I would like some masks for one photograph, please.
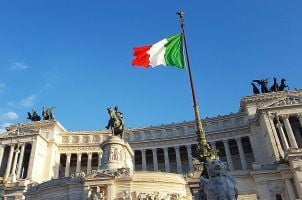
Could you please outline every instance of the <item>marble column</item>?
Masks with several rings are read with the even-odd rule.
[[[36,155],[38,150],[37,145],[37,138],[34,138],[34,140],[31,144],[30,156],[27,172],[27,178],[31,180],[32,180],[35,173],[34,174],[34,169],[33,171],[36,162],[40,162],[35,160],[36,159]]]
[[[302,126],[302,113],[298,113],[297,116],[299,120],[301,128]]]
[[[284,149],[284,151],[287,151],[289,149],[289,145],[287,141],[287,139],[284,132],[283,127],[283,126],[279,121],[276,125],[277,128],[280,134],[281,139]]]
[[[243,170],[247,170],[247,165],[245,156],[242,144],[241,138],[236,138],[236,140],[239,152],[240,159],[242,167]]]
[[[262,161],[262,157],[260,156],[260,152],[258,151],[259,147],[258,149],[258,144],[255,140],[255,132],[252,132],[252,135],[248,136],[250,143],[252,151],[253,156],[255,161],[255,163],[261,163]]]
[[[234,170],[232,158],[229,146],[228,140],[223,140],[225,150],[226,154],[227,161],[229,170]]]
[[[190,172],[193,172],[194,170],[193,161],[192,154],[191,145],[186,145],[188,157],[189,167]]]
[[[286,188],[288,192],[289,198],[289,200],[296,200],[294,189],[292,184],[289,178],[286,178],[285,181]]]
[[[272,120],[273,115],[269,113],[266,111],[262,111],[260,112],[259,113],[259,119],[260,125],[264,134],[262,140],[265,140],[268,146],[268,151],[264,154],[265,160],[260,161],[265,163],[279,161],[282,156],[282,148],[279,139],[277,139],[276,134],[277,136],[273,121]],[[255,131],[259,132],[254,136],[259,136],[259,133],[260,129],[257,130],[257,127]],[[255,138],[256,140],[260,138]]]
[[[152,149],[153,161],[153,168],[156,173],[158,170],[158,164],[157,153],[157,149]]]
[[[0,145],[0,167],[2,165],[3,155],[4,155],[5,145]]]
[[[9,175],[11,167],[13,155],[14,153],[14,145],[16,144],[11,144],[10,147],[10,151],[7,163],[7,165],[4,178],[7,179]]]
[[[70,169],[70,164],[71,154],[69,153],[67,154],[66,155],[66,162],[65,173],[65,177],[69,177]]]
[[[290,145],[290,147],[297,148],[298,148],[297,141],[296,143],[295,137],[290,124],[289,119],[289,115],[283,115],[281,116],[284,123],[285,128],[289,139]]]
[[[164,147],[163,150],[164,150],[164,154],[165,166],[165,170],[166,172],[170,172],[170,167],[169,158],[168,151],[168,147]]]
[[[12,168],[11,175],[16,175],[16,170],[18,158],[20,152],[19,147],[18,145],[16,151],[15,149],[15,154],[13,163]]]
[[[81,161],[82,153],[77,153],[77,159],[76,172],[80,172],[81,170]]]
[[[88,152],[90,153],[87,153],[88,157],[87,164],[87,174],[90,174],[91,172],[91,168],[92,156],[92,152]]]
[[[142,163],[142,171],[147,171],[146,160],[146,150],[145,149],[141,149]]]
[[[21,148],[20,157],[18,162],[17,177],[18,178],[20,178],[20,176],[23,164],[24,153],[25,147],[26,144],[24,144],[26,143],[22,144]]]
[[[175,150],[176,156],[177,170],[179,174],[182,174],[182,166],[180,154],[180,147],[179,146],[175,146],[174,148]]]

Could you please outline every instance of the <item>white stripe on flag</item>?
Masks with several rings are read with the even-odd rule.
[[[161,65],[165,65],[166,67],[165,57],[164,59],[165,49],[165,44],[169,41],[166,39],[164,39],[160,41],[152,45],[152,46],[148,52],[150,56],[149,60],[150,62],[150,66],[155,67]]]

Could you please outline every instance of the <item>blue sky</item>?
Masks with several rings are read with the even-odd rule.
[[[162,1],[158,0],[148,1],[137,0],[129,1],[116,0],[108,1],[69,1],[63,0],[43,1],[39,0],[17,1],[5,0],[0,3],[0,129],[9,123],[26,122],[26,113],[34,108],[40,113],[43,106],[56,106],[54,112],[57,119],[69,130],[95,130],[104,129],[108,119],[106,107],[118,105],[125,115],[127,127],[138,127],[194,120],[194,115],[187,71],[174,68],[159,67],[152,69],[135,68],[131,66],[133,47],[153,43],[180,31],[178,16],[174,13],[181,9],[185,11],[186,29],[190,56],[198,101],[202,117],[211,117],[238,111],[241,97],[252,94],[251,80],[265,78],[286,78],[290,88],[301,88],[302,58],[302,0],[285,1],[281,0],[238,0]]]

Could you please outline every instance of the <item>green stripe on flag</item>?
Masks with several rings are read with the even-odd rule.
[[[168,41],[166,45],[164,46],[166,47],[165,52],[165,56],[164,54],[166,65],[169,66],[175,66],[179,68],[185,68],[184,55],[183,56],[182,34],[178,34],[167,38]]]

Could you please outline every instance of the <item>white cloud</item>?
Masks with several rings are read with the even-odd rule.
[[[26,70],[28,67],[28,65],[24,64],[25,63],[16,62],[12,64],[11,69],[14,70]]]
[[[34,106],[34,102],[36,98],[36,95],[31,95],[27,97],[22,100],[21,99],[20,105],[21,103],[21,106],[29,108]]]
[[[5,113],[2,115],[2,119],[5,120],[9,120],[9,121],[18,119],[18,115],[14,112],[10,111],[10,112]]]
[[[0,83],[0,93],[3,92],[6,87],[6,84],[2,83]]]

